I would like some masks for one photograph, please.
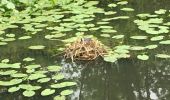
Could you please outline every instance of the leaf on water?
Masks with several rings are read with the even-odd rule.
[[[65,87],[77,85],[77,83],[75,82],[63,82],[61,83],[53,84],[52,83],[51,88],[64,88]]]
[[[35,92],[30,90],[27,90],[23,92],[23,95],[26,97],[31,97],[35,95]]]
[[[8,89],[8,92],[12,93],[17,91],[21,88],[19,87],[12,87]]]
[[[128,1],[121,1],[116,4],[120,5],[124,5],[128,4]]]
[[[130,12],[134,11],[134,9],[132,8],[123,8],[119,10]]]
[[[166,54],[158,54],[154,56],[157,56],[155,57],[162,58],[170,58],[170,55]]]
[[[55,90],[53,89],[46,89],[42,91],[41,94],[43,96],[47,96],[55,93]]]
[[[154,12],[157,14],[165,14],[167,10],[163,9],[160,9]]]
[[[4,63],[8,63],[9,61],[9,59],[4,59],[0,62]]]
[[[108,56],[104,56],[104,61],[108,62],[112,62],[112,63],[117,61],[117,56],[113,55],[106,55]]]
[[[35,50],[44,49],[46,47],[42,45],[33,45],[35,46],[30,46],[27,48]]]
[[[45,83],[50,81],[52,79],[50,78],[42,78],[37,81],[37,82],[41,83]]]
[[[53,65],[49,66],[48,65],[47,69],[52,72],[57,72],[61,70],[63,68],[61,66]]]
[[[116,35],[111,38],[118,39],[124,38],[124,35]]]
[[[25,68],[29,69],[33,69],[40,68],[42,66],[38,64],[32,64],[25,67]]]
[[[5,45],[9,44],[6,42],[0,42],[0,46]]]
[[[149,45],[144,48],[150,49],[154,49],[158,47],[158,45]]]
[[[113,3],[112,3],[107,6],[112,8],[113,7],[117,7],[117,4]]]
[[[170,44],[170,40],[167,40],[163,41],[158,42],[161,44]]]
[[[73,90],[63,90],[60,94],[63,96],[69,95],[73,93]]]
[[[57,74],[51,77],[53,78],[51,79],[58,80],[64,79],[64,75],[60,73],[61,74]]]
[[[141,60],[148,60],[149,58],[149,56],[147,55],[138,55],[137,58]]]
[[[65,96],[56,96],[55,95],[54,100],[66,100]]]
[[[158,41],[163,39],[165,37],[163,36],[157,36],[153,37],[149,40],[154,41]]]
[[[14,73],[16,74],[11,74],[11,77],[18,78],[27,77],[28,75],[27,74],[19,73]]]
[[[20,40],[24,40],[32,38],[31,36],[24,36],[17,38]]]
[[[30,61],[34,61],[36,59],[29,57],[27,57],[23,59],[23,61],[30,62]]]
[[[147,39],[147,36],[132,36],[129,38],[140,40]]]

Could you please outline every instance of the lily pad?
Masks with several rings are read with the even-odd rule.
[[[137,58],[141,60],[148,60],[149,58],[149,56],[147,55],[138,55]]]
[[[43,79],[39,79],[37,82],[41,83],[45,83],[50,81],[52,79],[50,78],[41,78]]]
[[[63,90],[60,94],[63,96],[69,95],[73,93],[73,90]]]
[[[54,100],[66,100],[65,96],[56,96],[55,95]]]
[[[36,50],[40,49],[44,49],[46,47],[42,45],[33,45],[35,46],[30,46],[27,48]]]
[[[8,92],[12,93],[17,91],[21,88],[19,87],[12,87],[8,89]]]
[[[55,93],[55,90],[53,89],[46,89],[42,91],[41,94],[43,96],[47,96]]]
[[[29,91],[27,90],[23,92],[23,95],[26,97],[31,97],[35,95],[35,92],[34,91],[30,91],[29,89]]]

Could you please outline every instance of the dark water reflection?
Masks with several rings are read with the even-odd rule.
[[[57,64],[62,65],[64,69],[63,72],[67,78],[76,80],[79,85],[75,90],[74,94],[70,96],[69,100],[129,100],[170,100],[170,62],[167,58],[165,60],[153,58],[147,61],[140,61],[135,58],[125,59],[121,59],[117,62],[112,64],[110,63],[103,62],[103,60],[99,59],[95,61],[85,62],[78,62],[74,63],[68,62],[61,60],[63,58],[58,58],[52,57],[53,53],[53,47],[56,46],[56,43],[48,41],[45,41],[37,36],[38,37],[30,41],[20,42],[14,42],[6,46],[1,48],[0,55],[0,59],[8,58],[14,61],[19,61],[27,56],[36,58],[36,62],[44,66],[48,65]],[[158,10],[161,8],[169,10],[170,8],[170,0],[128,0],[129,2],[128,7],[131,7],[135,9],[135,12],[128,14],[132,18],[125,22],[119,21],[111,23],[115,26],[115,30],[121,30],[122,33],[126,33],[126,36],[130,36],[130,35],[139,31],[134,24],[133,21],[135,19],[134,16],[139,13],[152,13],[156,10]],[[6,92],[0,94],[0,100],[26,100],[29,98],[25,98],[19,93],[13,94],[9,94]],[[26,47],[33,43],[39,43],[47,45],[49,49],[37,51],[28,50]],[[30,100],[52,100],[52,97],[43,97],[38,95],[33,98],[28,99]],[[106,7],[106,5],[114,1],[111,0],[101,0],[99,7]],[[163,48],[157,51],[164,51],[162,50],[168,51],[168,47],[161,47]],[[133,42],[127,39],[125,42],[126,44],[133,43]],[[0,92],[4,92],[2,89]]]

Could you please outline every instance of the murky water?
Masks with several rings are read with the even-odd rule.
[[[63,60],[62,55],[57,56],[53,56],[55,47],[60,43],[56,41],[45,41],[41,35],[42,33],[34,36],[34,37],[31,41],[27,41],[23,40],[23,42],[18,41],[9,43],[8,45],[0,48],[0,59],[10,58],[13,62],[20,61],[24,58],[29,56],[35,58],[35,62],[39,63],[43,66],[55,64],[63,65],[63,72],[67,78],[72,79],[78,82],[78,87],[75,87],[75,92],[67,100],[170,100],[170,61],[167,59],[158,59],[153,57],[146,61],[141,61],[132,56],[131,58],[127,59],[121,59],[114,63],[106,63],[100,58],[94,61],[82,62],[76,61],[78,62],[72,63],[73,62]],[[129,2],[128,7],[131,7],[135,9],[135,12],[129,13],[125,13],[132,18],[125,21],[114,21],[111,23],[115,28],[119,32],[124,33],[127,37],[133,34],[142,33],[142,32],[138,30],[136,25],[133,22],[137,13],[152,13],[156,10],[158,10],[161,8],[170,10],[170,0],[128,0]],[[0,90],[0,100],[27,100],[28,98],[23,97],[21,93],[10,94],[4,91],[6,90]],[[40,43],[47,46],[47,49],[43,50],[30,50],[26,48],[32,43],[36,44]],[[152,55],[162,51],[168,53],[169,53],[169,46],[160,46],[159,49],[148,51],[150,55]],[[124,44],[144,44],[148,41],[141,40],[140,42],[129,40],[128,38],[124,40]],[[51,97],[43,97],[39,95],[32,98],[29,98],[29,100],[51,100]],[[108,0],[100,0],[99,7],[105,8],[107,4],[114,1]],[[111,42],[106,38],[99,37],[103,43],[107,44]],[[9,32],[20,32],[20,30],[9,30]],[[97,16],[101,18],[105,16]],[[113,43],[108,45],[113,46]],[[120,15],[124,13],[121,11]],[[114,42],[114,40],[110,40],[113,42]]]

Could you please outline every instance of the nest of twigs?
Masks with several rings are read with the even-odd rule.
[[[87,38],[80,38],[82,39],[77,39],[75,42],[68,46],[65,50],[65,58],[71,58],[72,60],[72,61],[76,59],[77,60],[93,60],[97,58],[99,56],[104,56],[106,54],[106,50],[104,48],[102,43],[95,39]]]

